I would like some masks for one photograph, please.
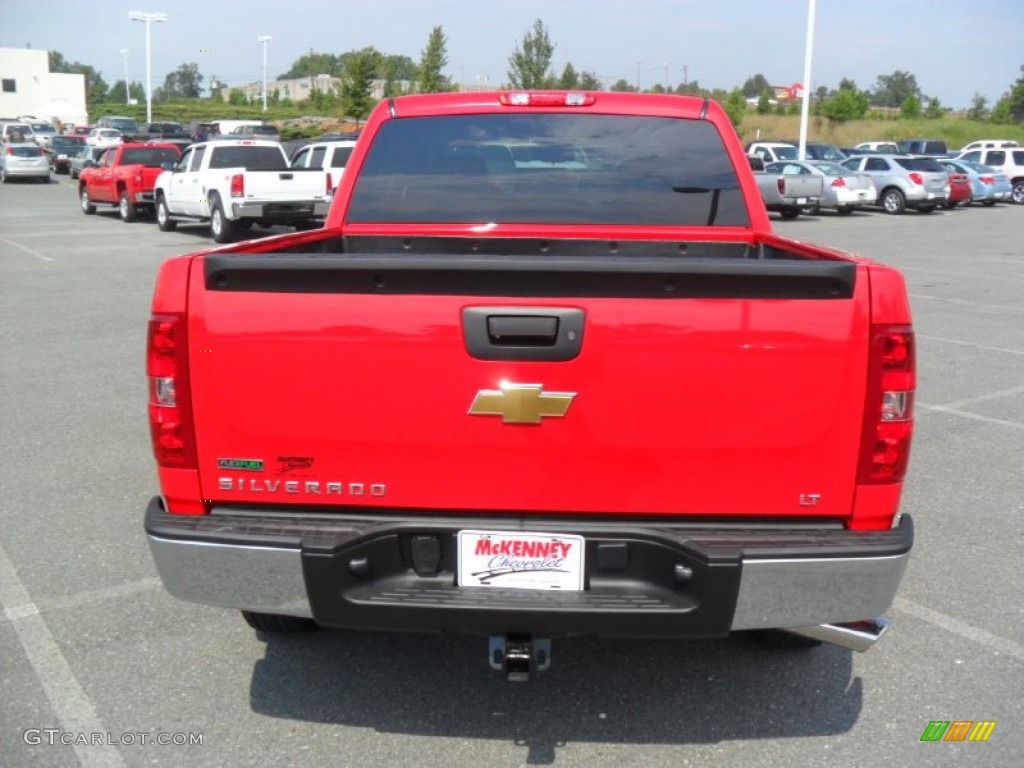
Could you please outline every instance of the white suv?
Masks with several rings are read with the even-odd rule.
[[[1011,198],[1015,203],[1024,205],[1024,148],[1012,147],[992,148],[977,149],[961,153],[957,159],[981,163],[996,169],[1004,173],[1010,181],[1012,188]]]
[[[329,170],[331,178],[331,190],[336,189],[341,179],[346,164],[356,144],[356,139],[342,139],[310,143],[295,150],[290,161],[291,167],[300,168],[313,168]]]
[[[794,144],[783,142],[777,142],[759,141],[748,144],[746,150],[747,155],[760,157],[765,163],[765,164],[787,160],[794,160],[798,159],[799,150]]]
[[[981,140],[972,142],[961,148],[960,153],[979,149],[1000,148],[1009,148],[1019,146],[1018,142],[1011,140]]]

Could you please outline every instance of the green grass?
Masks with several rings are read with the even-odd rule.
[[[1024,124],[1003,125],[972,121],[963,117],[949,116],[935,120],[921,119],[903,120],[888,116],[834,124],[824,118],[811,116],[808,126],[808,140],[825,142],[840,146],[851,146],[864,141],[892,141],[911,138],[943,139],[951,149],[957,149],[972,141],[983,139],[1012,139],[1024,145]],[[263,112],[260,105],[233,106],[224,101],[207,99],[184,99],[153,105],[153,119],[182,122],[205,121],[220,119],[260,119],[276,124],[315,113],[339,121],[344,120],[340,107],[331,107],[321,110],[305,105],[269,105],[267,112]],[[782,139],[797,139],[799,135],[800,116],[760,115],[749,109],[738,130],[742,141]],[[145,121],[145,104],[129,106],[122,103],[101,103],[90,106],[90,120],[94,122],[103,115],[122,115],[136,118],[140,123]],[[316,135],[316,126],[280,126],[291,135]]]
[[[834,124],[824,118],[811,116],[808,123],[808,140],[831,143],[837,146],[850,146],[867,141],[896,141],[901,139],[922,138],[944,140],[951,149],[957,149],[973,141],[983,139],[1010,139],[1024,145],[1024,124],[1007,125],[973,121],[960,117],[949,116],[935,120],[922,119],[908,120],[884,118],[867,119]],[[799,139],[800,116],[759,115],[748,111],[738,130],[743,142],[778,139]]]

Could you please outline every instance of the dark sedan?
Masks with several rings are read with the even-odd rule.
[[[49,145],[45,149],[48,156],[51,169],[54,173],[70,173],[70,159],[87,146],[84,138],[80,136],[67,136],[59,135],[53,137]]]

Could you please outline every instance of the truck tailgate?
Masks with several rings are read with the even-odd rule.
[[[290,169],[279,171],[245,171],[245,194],[243,200],[237,201],[282,202],[297,200],[311,200],[317,198],[325,198],[327,194],[327,172],[317,169]]]
[[[213,504],[432,509],[468,513],[495,510],[560,514],[846,516],[852,507],[867,377],[869,288],[866,267],[846,262],[783,260],[602,260],[473,262],[332,255],[209,255],[195,262],[190,276],[188,341],[202,494]],[[537,359],[538,348],[561,348],[555,359]]]

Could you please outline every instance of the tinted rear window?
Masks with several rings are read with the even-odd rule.
[[[121,159],[121,165],[142,165],[152,167],[159,167],[164,163],[176,163],[179,157],[178,153],[170,148],[138,148],[128,149],[123,152]]]
[[[639,117],[584,114],[531,114],[517,113],[404,119],[385,122],[373,142],[358,179],[349,210],[350,222],[462,222],[708,225],[747,226],[749,221],[737,178],[718,133],[710,122],[662,117]]]
[[[8,148],[8,152],[18,157],[36,157],[42,154],[42,150],[40,148],[26,145],[13,145]]]
[[[287,170],[289,167],[283,152],[277,147],[239,146],[235,147],[216,147],[211,157],[209,168],[234,168],[241,167],[251,171],[264,170]]]
[[[333,153],[331,161],[331,168],[344,168],[352,152],[353,147],[336,147]]]
[[[925,172],[936,172],[945,173],[946,169],[936,160],[932,158],[897,158],[896,161],[899,165],[907,170]]]

